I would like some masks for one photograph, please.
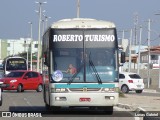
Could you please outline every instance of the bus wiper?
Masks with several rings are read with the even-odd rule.
[[[84,62],[79,68],[76,73],[72,76],[68,82],[68,84],[71,84],[76,77],[80,72],[83,67],[84,67]]]
[[[94,63],[93,65],[93,61],[90,59],[90,55],[89,58],[89,63],[91,66],[94,72],[99,84],[102,84],[102,81],[96,69]],[[90,54],[91,56],[91,53]]]

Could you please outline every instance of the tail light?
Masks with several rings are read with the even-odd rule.
[[[128,80],[129,83],[133,83],[133,80]]]

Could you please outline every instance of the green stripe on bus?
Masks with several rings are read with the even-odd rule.
[[[85,88],[83,87],[90,88],[114,88],[115,86],[115,84],[75,84],[71,83],[73,84],[55,84],[55,88]]]

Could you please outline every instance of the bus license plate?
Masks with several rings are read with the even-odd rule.
[[[82,102],[90,102],[91,100],[91,98],[80,98],[79,101]]]

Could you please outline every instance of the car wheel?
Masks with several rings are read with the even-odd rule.
[[[143,90],[136,90],[136,93],[142,93]]]
[[[121,87],[121,91],[124,93],[128,93],[129,91],[129,89],[127,85],[124,85]]]
[[[39,84],[37,90],[35,91],[39,92],[42,92],[43,88],[42,84]]]
[[[17,92],[22,92],[22,85],[20,83],[17,88]]]

